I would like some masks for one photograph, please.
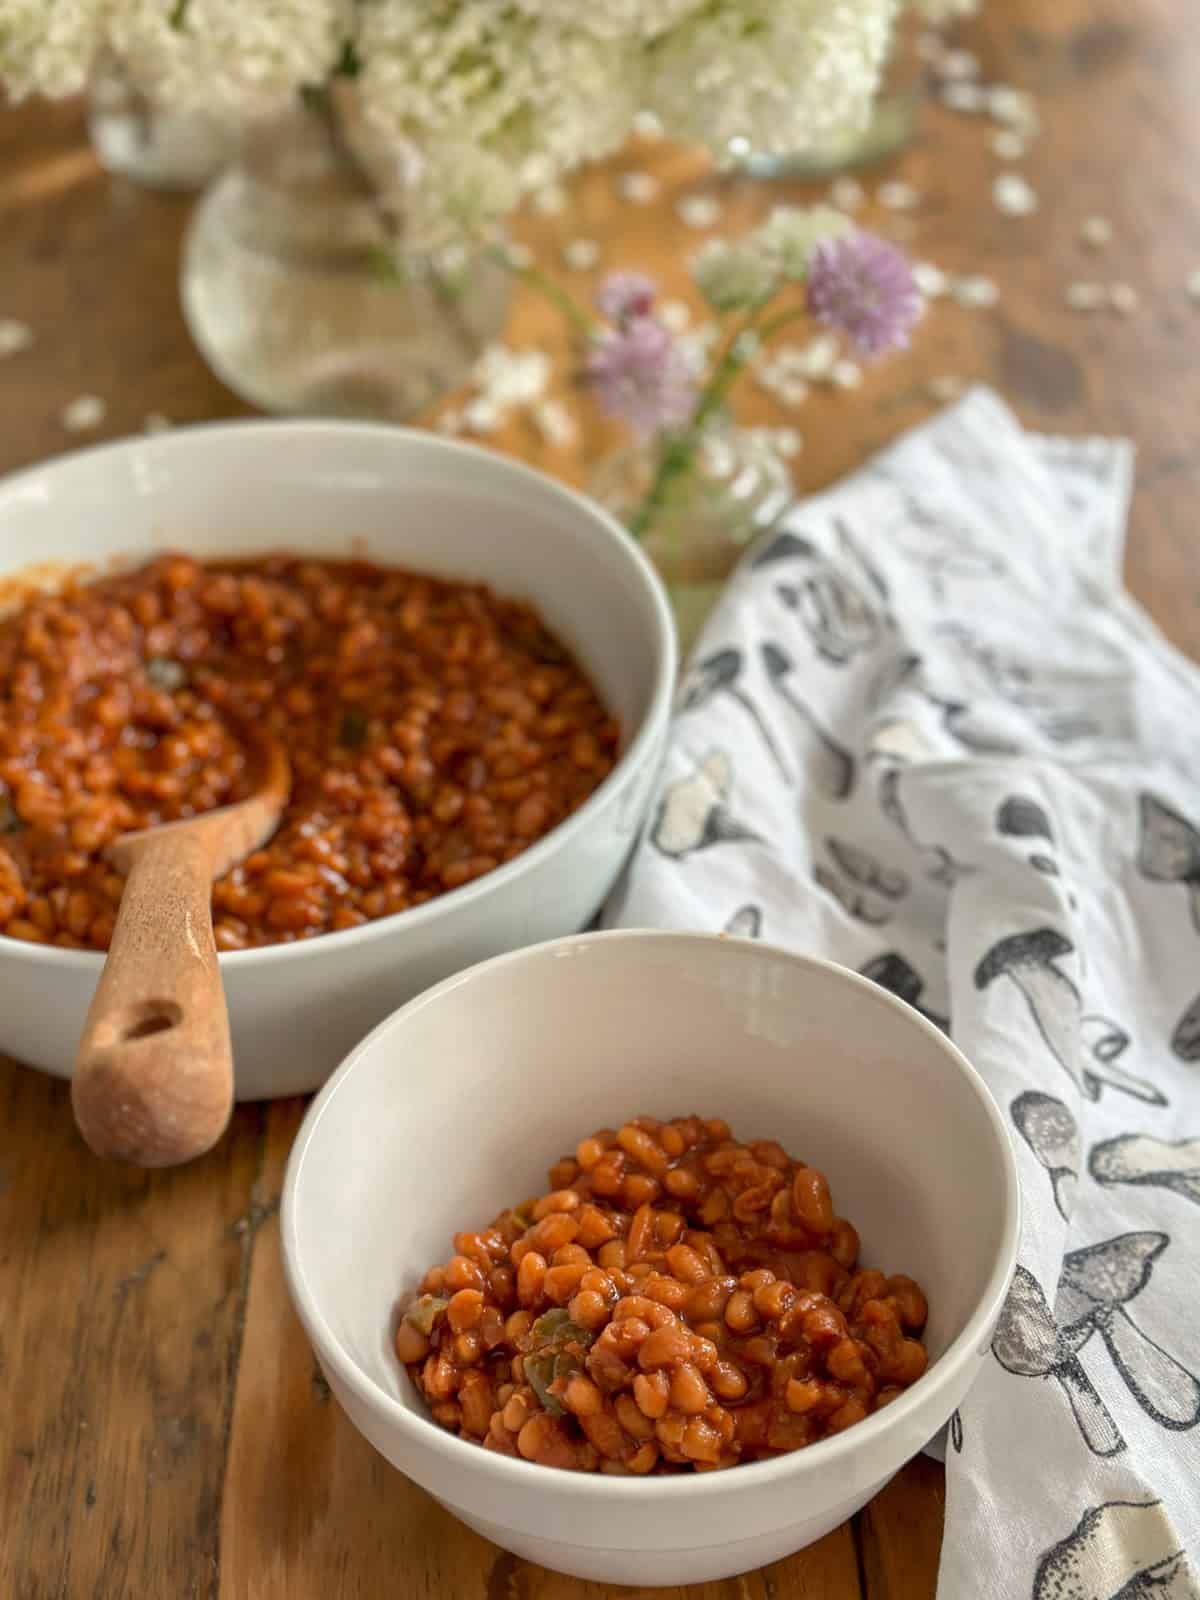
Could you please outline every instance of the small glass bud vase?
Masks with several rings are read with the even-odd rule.
[[[647,520],[640,541],[666,584],[679,628],[681,647],[686,653],[697,638],[722,588],[749,544],[770,527],[795,496],[790,471],[771,429],[738,427],[722,415],[708,424],[690,469],[674,478]],[[623,522],[636,525],[656,478],[666,439],[622,447],[598,465],[588,487],[593,496]]]

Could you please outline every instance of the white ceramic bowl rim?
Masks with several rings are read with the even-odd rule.
[[[663,585],[641,548],[607,511],[581,494],[520,461],[477,446],[413,428],[355,422],[249,418],[234,422],[205,422],[186,425],[157,436],[121,439],[67,453],[0,478],[0,500],[36,476],[88,459],[124,453],[133,447],[167,449],[230,434],[258,431],[267,434],[329,433],[415,441],[431,451],[485,458],[503,472],[537,483],[540,491],[603,524],[620,540],[652,603],[659,647],[656,679],[641,724],[609,774],[574,812],[510,861],[472,881],[419,905],[349,929],[322,934],[309,939],[219,954],[219,966],[247,967],[316,956],[336,942],[338,949],[379,937],[398,926],[415,927],[435,918],[451,902],[455,909],[496,890],[570,841],[629,768],[636,767],[671,709],[679,656],[675,626]],[[68,968],[100,971],[106,957],[101,952],[71,950],[0,935],[0,950],[5,960],[17,959]]]
[[[1004,1228],[998,1256],[982,1297],[966,1325],[923,1377],[885,1408],[844,1432],[778,1458],[745,1464],[736,1469],[736,1488],[747,1489],[814,1461],[833,1470],[844,1457],[901,1428],[911,1413],[924,1408],[943,1371],[947,1377],[988,1335],[1004,1301],[1015,1266],[1020,1224],[1020,1191],[1010,1137],[994,1100],[982,1077],[944,1033],[912,1008],[864,976],[833,962],[759,941],[727,939],[730,957],[753,960],[765,955],[826,974],[902,1014],[955,1060],[995,1133],[1004,1169]],[[548,1468],[487,1451],[452,1434],[397,1401],[370,1378],[348,1354],[322,1314],[303,1274],[293,1198],[300,1183],[307,1149],[326,1110],[357,1063],[395,1024],[446,997],[476,974],[493,971],[546,950],[584,946],[600,941],[711,943],[722,935],[640,929],[583,933],[498,956],[448,978],[406,1004],[372,1030],[328,1080],[309,1109],[290,1156],[281,1201],[281,1229],[286,1274],[305,1321],[320,1332],[323,1358],[332,1360],[338,1376],[357,1398],[452,1464],[462,1461],[520,1484],[528,1471],[545,1472]],[[615,1499],[640,1498],[648,1492],[670,1498],[711,1496],[733,1488],[726,1472],[647,1478],[578,1473],[556,1469],[555,1491]]]

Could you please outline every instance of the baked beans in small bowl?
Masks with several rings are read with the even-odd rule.
[[[315,1089],[356,1041],[399,1004],[471,962],[585,927],[610,888],[638,831],[660,760],[676,669],[675,633],[662,586],[634,541],[596,505],[514,460],[422,432],[338,422],[249,422],[180,429],[58,458],[0,483],[0,1053],[66,1076],[102,963],[123,886],[104,854],[114,836],[237,801],[252,786],[256,729],[288,748],[293,792],[275,836],[213,888],[214,925],[230,1012],[238,1099],[263,1098]]]
[[[345,1411],[378,1451],[475,1530],[528,1561],[607,1584],[694,1584],[746,1572],[799,1550],[854,1513],[945,1426],[981,1368],[1015,1264],[1019,1190],[1007,1132],[984,1083],[945,1035],[914,1010],[855,972],[755,942],[703,934],[625,931],[577,935],[490,960],[439,985],[389,1018],[348,1058],[311,1107],[293,1150],[283,1191],[282,1238],[289,1288],[325,1374]]]

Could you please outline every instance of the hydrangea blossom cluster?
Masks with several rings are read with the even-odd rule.
[[[396,151],[393,170],[419,173],[417,212],[471,226],[505,213],[528,191],[620,145],[640,110],[653,109],[672,136],[706,144],[721,155],[736,136],[762,150],[795,151],[865,119],[878,81],[897,0],[512,0],[169,0],[0,0],[0,84],[13,95],[70,93],[84,86],[102,57],[117,64],[147,96],[241,122],[272,115],[306,89],[325,87],[339,74],[352,73],[363,117]]]

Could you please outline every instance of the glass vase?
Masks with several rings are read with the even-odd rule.
[[[691,649],[725,583],[748,545],[773,523],[795,496],[790,471],[771,430],[739,427],[723,417],[707,427],[690,468],[673,479],[640,537],[643,548],[662,576],[674,610],[683,653]],[[668,439],[624,447],[599,463],[588,486],[593,496],[623,522],[633,523],[651,491]]]
[[[87,117],[89,137],[100,163],[110,173],[150,188],[185,191],[199,189],[211,181],[235,156],[236,138],[217,121],[199,114],[178,112],[154,103],[132,86],[116,68],[104,67],[97,74],[89,90]]]
[[[456,248],[421,254],[406,240],[395,188],[382,197],[330,111],[305,104],[246,140],[240,158],[209,188],[197,206],[185,243],[181,283],[183,310],[197,347],[219,377],[242,398],[266,411],[400,421],[412,418],[460,384],[505,322],[511,291],[509,273],[492,259]]]
[[[926,90],[926,70],[917,45],[923,25],[915,7],[906,5],[895,22],[889,55],[866,126],[847,130],[801,152],[768,155],[743,146],[732,152],[738,167],[755,178],[823,180],[883,161],[905,149],[915,138]]]

